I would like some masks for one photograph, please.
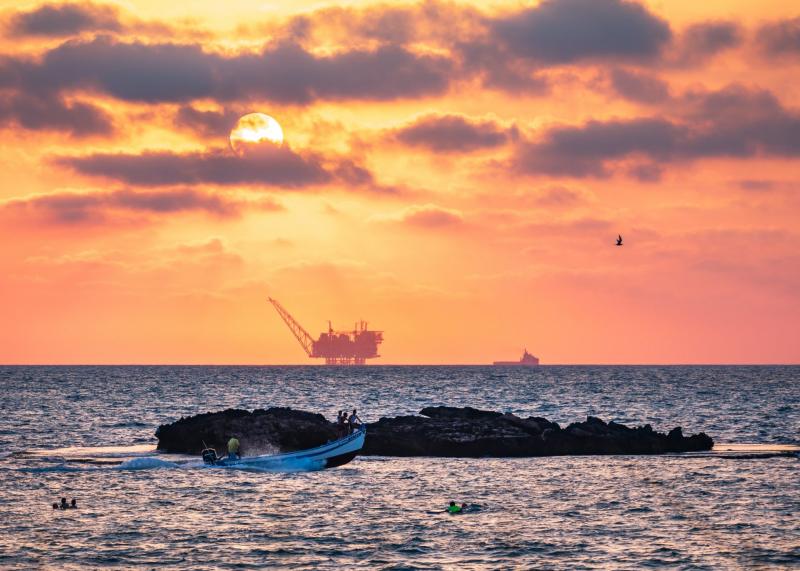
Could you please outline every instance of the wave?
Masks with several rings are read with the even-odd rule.
[[[125,421],[106,425],[106,427],[113,428],[146,428],[151,426],[150,424],[142,422],[136,421]]]
[[[148,470],[153,469],[176,468],[181,467],[177,463],[153,457],[140,457],[127,460],[116,466],[112,469],[121,470]]]
[[[308,459],[290,459],[286,460],[265,458],[261,459],[253,459],[241,464],[231,466],[219,465],[209,466],[197,457],[182,457],[174,454],[170,460],[158,456],[156,452],[135,452],[129,448],[127,453],[121,453],[118,448],[107,447],[103,449],[95,449],[96,454],[88,455],[84,453],[90,450],[85,448],[79,449],[84,454],[45,455],[45,452],[54,452],[40,450],[35,453],[21,454],[22,458],[32,459],[36,463],[50,463],[45,466],[23,466],[15,469],[32,473],[67,472],[78,472],[102,470],[135,471],[169,469],[223,469],[256,472],[288,473],[318,471],[325,467],[324,461]],[[112,461],[119,458],[117,463]]]
[[[104,468],[100,467],[72,466],[65,464],[61,464],[53,466],[33,467],[26,467],[18,468],[19,471],[31,473],[49,473],[54,472],[58,473],[65,472],[84,472],[101,470]]]

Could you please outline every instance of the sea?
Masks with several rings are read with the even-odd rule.
[[[0,569],[626,569],[799,569],[800,560],[800,366],[543,366],[533,369],[447,366],[287,367],[180,366],[2,366],[0,370]],[[680,425],[686,434],[705,432],[715,440],[714,452],[644,456],[594,456],[534,458],[416,458],[362,457],[331,470],[206,468],[195,457],[156,453],[155,428],[185,416],[231,408],[250,409],[287,406],[335,417],[338,410],[356,408],[367,424],[384,416],[414,414],[431,405],[465,406],[546,418],[564,425],[593,416],[630,425],[650,424],[660,432]],[[472,508],[459,516],[446,513],[448,501],[467,502]],[[61,497],[77,499],[77,510],[52,509]]]

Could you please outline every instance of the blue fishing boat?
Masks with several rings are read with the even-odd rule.
[[[295,467],[306,470],[318,470],[340,466],[352,461],[364,445],[367,427],[363,426],[351,434],[336,440],[314,448],[303,450],[272,455],[267,455],[235,458],[223,457],[217,457],[216,451],[211,448],[204,449],[202,453],[204,463],[210,466],[264,469],[280,469],[284,467]]]

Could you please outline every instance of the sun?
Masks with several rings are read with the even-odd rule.
[[[231,147],[236,154],[241,155],[245,154],[249,151],[259,149],[266,145],[280,147],[283,142],[283,131],[279,123],[271,116],[261,113],[250,113],[241,117],[229,134]]]

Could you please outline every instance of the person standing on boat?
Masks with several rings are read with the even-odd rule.
[[[228,440],[228,459],[233,460],[238,460],[240,457],[240,443],[235,434]]]
[[[357,431],[362,423],[361,419],[357,415],[357,410],[353,409],[352,413],[349,418],[350,433]]]
[[[345,419],[345,415],[344,411],[340,410],[337,416],[337,438],[341,438],[345,436],[346,432]]]

